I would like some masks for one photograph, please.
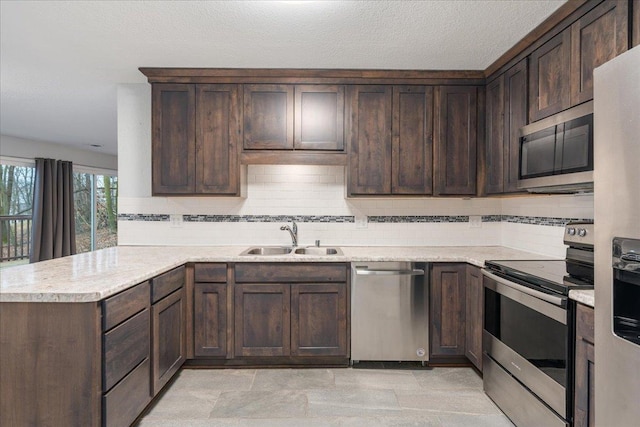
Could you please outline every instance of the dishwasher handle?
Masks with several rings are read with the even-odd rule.
[[[384,270],[370,269],[366,266],[356,266],[355,271],[356,275],[365,275],[398,276],[404,275],[409,276],[421,276],[425,274],[425,271],[422,269],[398,270]]]

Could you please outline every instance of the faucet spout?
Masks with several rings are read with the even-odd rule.
[[[292,240],[292,246],[295,247],[297,246],[298,238],[297,232],[298,232],[297,228],[297,224],[293,221],[292,223],[292,227],[289,227],[289,225],[285,225],[280,227],[280,230],[285,230],[289,232]]]

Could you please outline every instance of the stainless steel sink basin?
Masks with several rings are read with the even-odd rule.
[[[292,247],[253,247],[244,251],[239,255],[259,255],[263,256],[276,255],[286,255],[291,253],[293,249]]]
[[[325,247],[315,247],[311,247],[297,248],[294,253],[301,255],[343,255],[343,252],[339,248]]]

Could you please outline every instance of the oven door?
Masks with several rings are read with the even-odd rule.
[[[483,346],[485,354],[517,380],[562,418],[568,419],[570,401],[567,397],[570,386],[570,364],[569,333],[566,297],[548,294],[505,279],[483,269],[484,295],[485,304],[484,317]],[[563,419],[561,424],[549,423],[555,425],[564,425]]]

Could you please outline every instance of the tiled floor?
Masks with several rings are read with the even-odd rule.
[[[492,427],[513,426],[509,421],[483,392],[481,379],[471,368],[393,369],[343,369],[186,369],[181,371],[175,381],[139,423],[140,427],[238,426],[310,427],[323,426],[457,426]]]

